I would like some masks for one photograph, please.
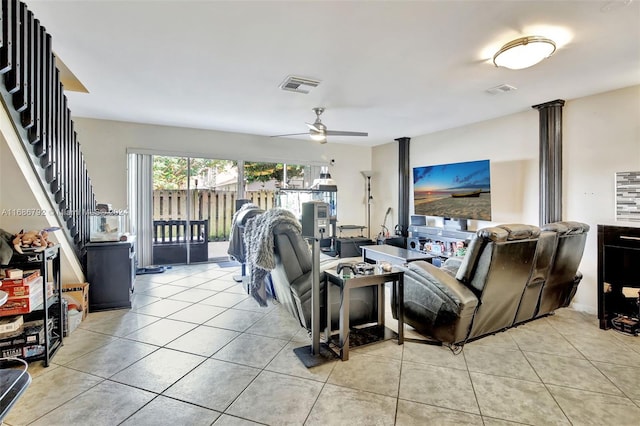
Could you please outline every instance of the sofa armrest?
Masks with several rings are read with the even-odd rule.
[[[424,261],[419,261],[408,264],[409,271],[413,271],[426,281],[436,287],[454,303],[457,305],[465,305],[472,304],[474,308],[477,303],[477,297],[467,286],[444,270]]]
[[[468,333],[478,302],[476,295],[462,283],[448,273],[424,261],[417,261],[400,268],[404,273],[404,295],[405,321],[419,330],[441,341],[449,343],[456,343],[464,341]]]
[[[573,282],[560,306],[563,307],[569,307],[577,291],[577,288],[583,278],[583,274],[579,271],[577,271],[574,277]]]

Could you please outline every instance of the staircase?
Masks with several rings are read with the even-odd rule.
[[[0,63],[0,93],[2,102],[33,168],[33,175],[39,182],[50,203],[67,240],[81,265],[85,265],[85,245],[89,239],[89,214],[95,210],[95,196],[68,106],[52,49],[51,37],[25,4],[17,0],[2,0],[1,4]]]

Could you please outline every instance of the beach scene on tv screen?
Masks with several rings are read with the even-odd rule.
[[[421,215],[464,219],[491,220],[490,167],[489,160],[477,161],[418,167],[413,168],[414,188],[414,209],[416,215]]]

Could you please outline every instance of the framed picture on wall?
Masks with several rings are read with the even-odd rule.
[[[636,172],[618,172],[615,174],[616,196],[616,220],[623,221],[640,221],[640,171]]]

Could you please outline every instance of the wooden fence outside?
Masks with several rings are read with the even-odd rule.
[[[231,191],[219,191],[203,189],[191,190],[190,220],[209,220],[209,241],[227,241],[230,233],[232,217],[235,211],[236,193]],[[153,190],[153,220],[179,220],[187,218],[187,190]],[[247,191],[244,197],[265,210],[275,207],[275,191]]]

